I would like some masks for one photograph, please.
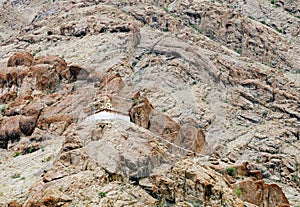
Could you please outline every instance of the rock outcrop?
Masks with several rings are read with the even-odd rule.
[[[0,184],[0,206],[29,206],[33,207],[52,206],[267,206],[299,206],[300,188],[300,149],[299,144],[300,112],[299,5],[297,1],[238,1],[209,0],[105,1],[84,0],[70,1],[28,1],[0,0]]]

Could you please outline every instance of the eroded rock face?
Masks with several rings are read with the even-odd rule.
[[[29,136],[32,134],[36,125],[37,117],[33,116],[26,116],[19,115],[10,117],[7,118],[2,120],[0,128],[1,133],[2,143],[1,148],[5,148],[5,150],[8,146],[8,141],[14,142],[19,140],[22,135]]]
[[[74,1],[7,1],[0,1],[0,148],[0,205],[19,206],[221,206],[298,206],[300,193],[299,184],[299,127],[300,95],[299,76],[299,18],[296,1],[208,1],[204,0],[190,1],[103,1],[82,0]],[[112,113],[108,117],[96,115],[101,112]]]
[[[149,129],[151,123],[150,122],[150,114],[153,109],[147,98],[145,98],[141,100],[138,99],[140,99],[139,95],[135,96],[133,99],[134,103],[135,102],[129,112],[131,122],[132,122],[138,125],[147,129]]]
[[[10,67],[17,66],[21,66],[23,65],[28,67],[31,66],[32,62],[33,62],[33,58],[32,54],[28,53],[30,52],[24,51],[22,52],[16,53],[12,56],[9,59],[7,63],[7,66]]]

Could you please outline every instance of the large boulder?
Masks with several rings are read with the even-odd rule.
[[[267,184],[262,180],[254,180],[250,178],[240,181],[233,185],[233,189],[235,189],[239,197],[244,201],[254,204],[258,206],[289,206],[289,202],[279,186],[276,184]]]
[[[139,97],[139,93],[137,93],[133,99],[133,105],[130,110],[129,113],[131,122],[132,122],[138,125],[147,129],[150,127],[150,120],[149,122],[150,117],[150,113],[153,109],[153,107],[150,103],[147,98],[141,98]]]
[[[70,80],[71,78],[71,74],[69,70],[68,66],[65,60],[62,58],[58,56],[54,55],[49,55],[51,56],[40,56],[35,58],[33,62],[33,65],[45,64],[50,65],[54,68],[59,75],[60,79],[65,78],[63,79]]]
[[[8,147],[8,143],[9,141],[14,142],[19,140],[21,136],[30,136],[33,132],[36,125],[37,116],[30,116],[16,115],[18,116],[5,117],[2,121],[1,119],[0,128],[0,136],[1,140],[0,141],[1,143],[0,147],[4,149]]]
[[[16,53],[10,57],[7,63],[7,66],[10,67],[16,66],[20,66],[24,65],[25,66],[29,66],[27,67],[31,66],[32,63],[34,58],[33,59],[33,55],[26,51],[24,51]]]
[[[182,124],[181,123],[180,134],[175,142],[177,144],[185,148],[193,151],[197,153],[199,153],[201,152],[203,147],[205,144],[205,137],[204,133],[201,128],[199,128],[197,123],[193,120],[189,120],[189,121]]]

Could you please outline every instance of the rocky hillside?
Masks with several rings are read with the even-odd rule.
[[[129,0],[125,1],[77,0],[68,1],[58,0],[0,0],[0,206],[6,207],[85,206],[158,206],[253,207],[300,206],[300,1],[294,0],[173,0]]]

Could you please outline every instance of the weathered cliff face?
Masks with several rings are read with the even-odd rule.
[[[249,206],[298,206],[300,194],[300,137],[300,62],[299,3],[295,1],[207,1],[203,0],[147,1],[101,1],[89,0],[67,1],[21,1],[5,0],[0,2],[0,164],[0,205],[7,206]]]

